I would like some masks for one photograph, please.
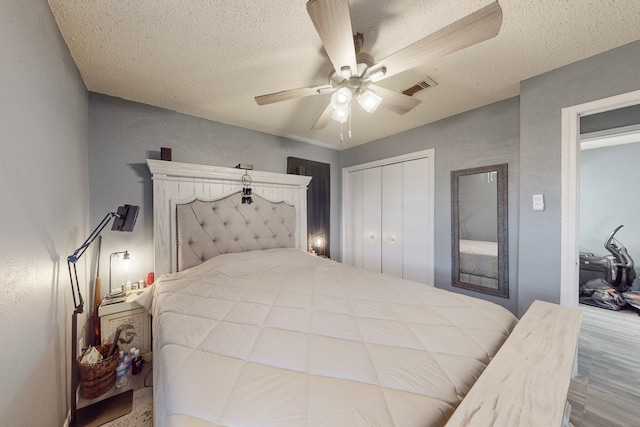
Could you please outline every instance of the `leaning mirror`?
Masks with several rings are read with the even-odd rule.
[[[459,287],[508,298],[508,233],[507,202],[507,164],[451,171],[452,212],[452,286]]]

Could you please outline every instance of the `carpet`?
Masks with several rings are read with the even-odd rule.
[[[103,425],[105,427],[153,427],[153,408],[152,387],[146,387],[134,392],[131,412]]]

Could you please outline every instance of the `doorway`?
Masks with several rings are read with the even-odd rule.
[[[317,255],[327,258],[331,258],[330,251],[330,209],[331,201],[330,190],[331,186],[330,177],[330,164],[293,157],[287,157],[287,173],[312,177],[307,190],[307,234],[308,248],[312,249]]]
[[[579,188],[580,166],[579,160],[580,150],[580,118],[586,116],[640,104],[640,90],[562,109],[562,119],[561,196],[561,286],[560,301],[561,305],[572,307],[578,307],[579,247]]]

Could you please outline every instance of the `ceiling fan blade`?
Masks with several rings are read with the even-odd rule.
[[[494,2],[408,46],[380,61],[375,65],[369,68],[368,74],[382,76],[374,80],[376,81],[386,78],[425,63],[432,60],[471,46],[495,37],[499,32],[502,22],[502,11],[498,2]]]
[[[334,110],[331,104],[329,104],[321,114],[311,128],[311,130],[316,130],[323,129],[327,126],[331,119]]]
[[[318,33],[326,51],[338,75],[343,75],[342,67],[350,67],[350,72],[349,76],[357,74],[356,54],[354,45],[352,27],[350,17],[349,4],[348,0],[309,0],[306,5],[308,13]]]
[[[334,91],[333,87],[329,84],[289,90],[254,97],[257,105],[265,105],[298,98],[324,93],[328,93]]]
[[[400,93],[375,85],[369,85],[367,89],[371,90],[382,98],[381,106],[401,115],[406,113],[414,108],[421,103],[421,100],[415,98],[404,94]]]

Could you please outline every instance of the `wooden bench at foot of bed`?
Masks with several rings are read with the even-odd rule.
[[[535,301],[524,315],[501,348],[449,420],[445,427],[475,426],[480,427],[525,427],[529,426],[558,427],[562,425],[570,382],[574,364],[581,319],[581,310],[540,301]]]

